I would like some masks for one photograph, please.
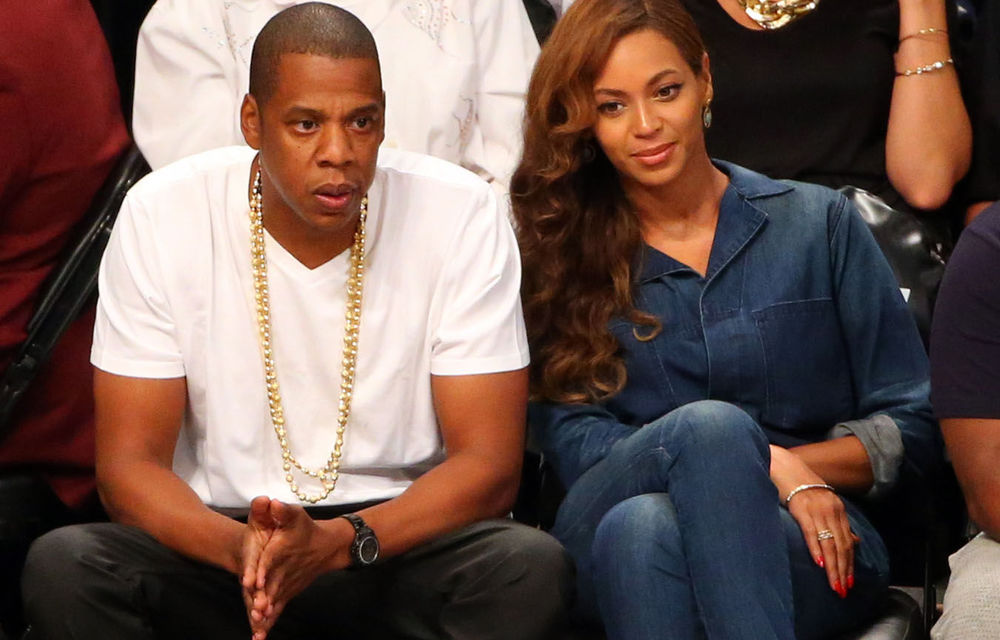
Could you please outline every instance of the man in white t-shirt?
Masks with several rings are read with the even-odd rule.
[[[512,232],[490,186],[469,172],[430,157],[408,156],[386,168],[375,163],[383,133],[384,99],[374,41],[364,25],[346,10],[314,2],[288,9],[266,25],[254,48],[250,86],[240,116],[249,146],[216,149],[150,174],[129,192],[101,266],[99,307],[92,357],[96,372],[98,482],[113,523],[67,527],[41,538],[32,549],[25,574],[25,606],[35,633],[42,638],[248,638],[281,637],[550,638],[563,617],[571,570],[561,547],[545,533],[504,519],[516,494],[523,444],[528,356],[519,302],[519,260]]]
[[[323,0],[354,12],[371,30],[381,53],[383,85],[388,95],[385,146],[432,155],[466,167],[491,182],[503,194],[520,155],[524,97],[539,48],[522,0]],[[136,143],[154,169],[202,150],[243,143],[236,111],[247,86],[252,45],[263,24],[279,11],[303,0],[157,0],[140,29],[137,48],[133,126]]]

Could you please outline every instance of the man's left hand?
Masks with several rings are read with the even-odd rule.
[[[353,527],[345,520],[339,519],[317,524],[300,505],[287,504],[272,498],[269,512],[273,527],[271,535],[260,554],[256,572],[256,581],[251,620],[254,640],[264,640],[289,601],[305,589],[321,574],[349,566],[349,550],[354,534]]]

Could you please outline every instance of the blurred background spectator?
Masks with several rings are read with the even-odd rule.
[[[970,164],[971,132],[952,59],[945,0],[820,0],[813,10],[781,27],[766,29],[754,21],[736,0],[684,0],[705,36],[719,91],[713,104],[714,124],[707,137],[712,155],[740,163],[775,177],[797,179],[833,187],[854,185],[880,196],[896,209],[936,210],[944,205]],[[908,76],[898,74],[932,65],[932,71]]]
[[[86,0],[39,0],[28,3],[6,0],[0,4],[3,23],[0,41],[0,185],[0,367],[5,370],[27,334],[26,329],[43,286],[67,249],[94,195],[129,141],[121,111],[111,58],[93,9]],[[71,327],[13,415],[10,432],[0,439],[0,516],[24,506],[6,494],[6,480],[13,476],[43,479],[54,495],[45,490],[34,507],[52,517],[43,527],[86,516],[98,509],[93,478],[93,406],[89,357],[93,320],[92,304]],[[24,551],[11,526],[0,527],[0,616],[6,617],[16,606],[17,566]]]
[[[494,182],[503,193],[520,153],[523,98],[539,48],[522,0],[453,0],[341,0],[334,3],[356,14],[373,31],[383,63],[382,73],[387,102],[385,146],[431,154],[463,166]],[[140,31],[137,50],[133,130],[137,143],[153,169],[192,153],[215,147],[243,143],[237,116],[239,104],[247,90],[250,55],[256,35],[270,17],[298,0],[160,0],[151,8]]]
[[[964,201],[970,203],[966,217],[966,224],[992,202],[1000,199],[1000,3],[982,0],[977,4],[968,6],[973,15],[975,28],[971,55],[968,61],[970,82],[969,107],[973,123],[973,158],[972,167],[965,182]]]

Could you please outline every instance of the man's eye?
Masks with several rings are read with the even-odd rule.
[[[302,131],[308,132],[316,128],[318,124],[314,121],[310,120],[301,120],[296,123],[296,128]]]
[[[373,118],[368,116],[362,116],[364,117],[359,117],[354,120],[354,126],[359,129],[366,129],[372,126],[373,122]]]

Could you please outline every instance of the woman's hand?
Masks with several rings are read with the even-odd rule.
[[[821,488],[798,491],[787,504],[789,511],[801,528],[805,541],[816,564],[825,569],[830,587],[844,599],[854,583],[854,547],[860,539],[851,531],[843,502],[835,492]],[[771,444],[771,477],[783,502],[796,487],[809,484],[824,484],[824,480],[792,452]]]

